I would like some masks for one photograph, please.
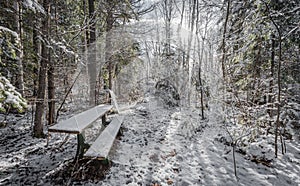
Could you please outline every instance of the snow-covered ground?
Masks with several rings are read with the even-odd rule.
[[[72,164],[76,148],[76,136],[72,135],[65,140],[66,135],[60,134],[50,134],[48,146],[46,139],[32,139],[31,134],[31,120],[29,115],[11,118],[16,123],[10,123],[4,128],[0,128],[0,185],[110,185],[176,185],[180,186],[195,185],[276,185],[280,186],[289,185],[300,185],[300,146],[299,141],[286,141],[287,153],[273,160],[269,164],[253,163],[247,154],[236,153],[238,181],[234,175],[232,152],[232,147],[224,144],[221,139],[227,138],[227,134],[218,120],[213,120],[212,116],[207,120],[201,120],[200,110],[175,107],[176,108],[166,108],[155,96],[149,95],[141,102],[131,107],[124,108],[120,105],[121,114],[126,116],[122,128],[122,136],[116,140],[110,155],[112,161],[110,169],[106,171],[105,178],[100,180],[75,181],[69,178],[60,178],[56,172],[63,171],[66,166]],[[86,135],[94,135],[101,125],[99,120],[89,131]],[[259,153],[264,151],[258,147],[251,150]]]

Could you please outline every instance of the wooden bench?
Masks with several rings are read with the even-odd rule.
[[[101,160],[107,159],[109,152],[118,133],[121,125],[124,119],[124,116],[116,116],[104,130],[99,136],[96,140],[90,147],[86,153],[85,152],[84,157],[90,158],[94,158],[95,157]]]
[[[55,132],[62,133],[77,134],[77,138],[78,142],[76,155],[75,159],[79,159],[83,157],[84,152],[89,146],[85,141],[84,131],[93,124],[93,122],[97,120],[100,117],[102,117],[102,123],[105,123],[107,113],[111,110],[113,106],[111,105],[99,105],[76,115],[68,119],[58,123],[50,127],[49,126],[48,132]]]

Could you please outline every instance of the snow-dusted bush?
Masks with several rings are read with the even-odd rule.
[[[174,86],[172,82],[167,79],[164,79],[157,82],[155,87],[156,89],[156,93],[155,91],[156,96],[160,97],[164,102],[164,103],[170,107],[180,106],[179,105],[180,97],[176,87]]]
[[[27,109],[27,104],[25,99],[22,97],[20,93],[16,91],[14,86],[4,77],[0,76],[0,112],[16,111],[20,113],[25,111],[26,107]]]

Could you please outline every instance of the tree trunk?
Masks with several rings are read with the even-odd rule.
[[[226,61],[226,41],[227,25],[229,17],[230,9],[231,0],[228,0],[227,3],[227,7],[225,20],[223,32],[222,41],[222,46],[221,44],[222,50],[222,60],[221,58],[222,65],[221,63],[222,67],[223,79],[225,82],[226,78],[226,69],[225,65]]]
[[[188,39],[187,53],[187,57],[186,62],[187,60],[188,77],[188,91],[187,89],[188,97],[188,106],[190,106],[191,98],[191,93],[192,75],[192,68],[193,66],[190,61],[190,55],[192,44],[194,32],[195,23],[196,19],[196,0],[193,0],[192,4],[190,6],[191,10],[192,8],[192,13],[190,23],[190,31]]]
[[[44,43],[42,46],[42,50],[41,55],[42,59],[41,60],[41,64],[39,72],[39,81],[37,93],[36,111],[35,113],[34,132],[34,136],[39,138],[44,136],[43,131],[43,126],[42,119],[44,112],[44,102],[46,86],[46,82],[47,64],[47,58],[48,50]]]
[[[267,109],[269,109],[269,111],[268,112],[271,119],[273,117],[273,100],[274,102],[273,95],[273,88],[274,84],[273,82],[274,74],[275,58],[275,37],[273,34],[271,37],[272,48],[271,51],[271,74],[269,88],[269,94],[268,99],[269,107],[272,107]],[[270,127],[271,125],[271,120],[270,122]],[[272,102],[272,105],[269,104],[271,104]]]
[[[201,65],[202,65],[200,62],[199,67],[199,73],[198,71],[199,75],[198,73],[199,77],[200,92],[201,99],[200,97],[201,108],[201,112],[202,120],[206,119],[205,118],[204,114],[204,110],[203,95],[203,85],[201,77],[201,72],[202,70]]]
[[[45,41],[44,41],[42,45],[41,58],[41,63],[39,73],[39,81],[37,93],[37,99],[35,117],[34,125],[34,129],[33,133],[34,137],[38,137],[39,138],[44,137],[43,128],[43,124],[42,120],[44,112],[44,108],[45,104],[44,105],[45,100],[46,80],[47,72],[48,58],[49,50],[47,46],[47,42]],[[47,14],[43,20],[42,23],[42,32],[44,39],[44,40],[49,40],[48,35],[49,27],[48,23],[49,25],[48,19],[50,11],[50,4],[49,0],[44,0],[43,5],[44,9],[47,10]]]
[[[90,30],[89,35],[90,36],[88,42],[88,64],[89,84],[89,103],[90,105],[94,105],[95,103],[95,98],[96,78],[97,74],[96,63],[96,39],[95,14],[95,9],[94,0],[88,0],[89,12],[90,23],[89,26]]]
[[[281,63],[282,43],[281,33],[278,27],[278,26],[275,25],[277,29],[279,36],[279,53],[277,77],[278,90],[277,99],[277,115],[275,127],[275,157],[277,157],[278,148],[277,143],[278,145],[278,135],[280,123],[280,111],[281,93]]]
[[[277,98],[277,115],[275,125],[275,138],[274,140],[275,156],[277,159],[278,151],[278,135],[280,124],[280,112],[281,106],[280,108],[281,96],[281,72],[282,54],[282,34],[278,24],[275,22],[271,16],[271,13],[269,7],[267,3],[265,3],[267,10],[269,14],[269,17],[275,28],[278,34],[279,49],[278,54],[278,61],[277,80],[278,89]],[[282,154],[284,153],[282,150]]]
[[[48,125],[52,125],[54,123],[55,119],[55,74],[54,68],[55,64],[53,60],[51,60],[51,54],[49,50],[48,57],[48,63],[49,65],[47,73],[48,77]],[[51,20],[49,16],[48,19],[48,29],[49,27],[48,33],[48,37],[52,36],[51,35]],[[55,5],[55,9],[57,9],[56,8],[56,0],[54,1]],[[57,15],[54,16],[57,17]],[[55,13],[56,15],[56,10]],[[56,25],[55,26],[56,28]]]
[[[48,125],[50,125],[54,123],[55,115],[55,86],[54,82],[55,77],[54,72],[54,65],[51,61],[48,70],[48,103],[48,107],[49,111],[48,116]],[[49,57],[48,60],[51,60]]]
[[[15,16],[15,20],[17,27],[18,39],[19,49],[17,50],[18,62],[17,60],[18,66],[17,83],[17,87],[20,94],[21,92],[21,95],[24,95],[24,80],[23,61],[24,51],[22,37],[23,33],[22,18],[22,6],[21,6],[19,1],[15,1],[14,3],[14,7],[16,12]]]
[[[41,55],[41,43],[38,38],[38,25],[37,25],[39,21],[35,21],[36,24],[32,26],[34,27],[32,35],[33,43],[34,53],[34,57],[36,64],[35,66],[34,64],[33,70],[34,74],[37,75],[39,74],[40,58],[39,56]],[[39,76],[34,76],[33,81],[33,97],[37,97],[38,81],[38,77]]]
[[[273,101],[273,95],[271,95],[273,92],[273,82],[274,74],[275,58],[275,39],[274,37],[276,36],[272,35],[272,45],[271,60],[271,78],[270,83],[269,98],[269,103],[272,103]]]
[[[164,47],[165,53],[168,57],[170,55],[171,51],[171,22],[173,7],[173,2],[169,0],[164,0],[162,3],[162,11],[164,15],[165,31],[165,39],[166,39]]]
[[[108,81],[108,87],[111,91],[113,87],[113,73],[114,65],[112,59],[112,52],[111,54],[112,48],[112,30],[114,21],[113,16],[113,12],[111,11],[111,7],[113,6],[112,2],[109,0],[107,1],[108,5],[107,15],[106,22],[106,38],[105,55],[105,62],[108,63],[108,76],[109,74]]]
[[[201,109],[202,120],[204,120],[205,119],[204,112],[203,92],[204,91],[202,79],[202,68],[204,52],[205,39],[206,39],[208,24],[208,19],[206,19],[206,22],[203,35],[201,38],[202,40],[202,42],[200,42],[199,34],[199,30],[197,29],[196,33],[198,46],[198,50],[199,68],[198,77],[199,79],[200,93],[201,99],[200,97]],[[196,22],[198,29],[198,22],[197,23]],[[200,48],[201,46],[201,50]]]
[[[87,0],[83,0],[84,12],[84,21],[85,19],[84,24],[85,25],[84,32],[84,49],[83,47],[84,53],[84,60],[85,64],[88,64],[88,54],[89,32],[87,24],[88,24],[88,13]],[[84,67],[82,68],[86,68],[83,71],[83,72],[85,75],[88,74],[88,69],[87,65]]]

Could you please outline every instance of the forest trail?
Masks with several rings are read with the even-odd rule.
[[[123,135],[120,140],[116,142],[115,149],[111,156],[113,164],[106,178],[100,183],[104,185],[152,185],[156,184],[163,185],[250,185],[266,186],[270,185],[294,185],[288,180],[295,179],[293,174],[290,175],[286,172],[281,172],[276,169],[265,166],[261,164],[256,164],[250,161],[242,154],[236,153],[237,166],[239,181],[235,178],[234,174],[232,152],[232,148],[220,142],[223,136],[226,136],[226,132],[217,121],[218,120],[213,110],[210,119],[213,121],[205,120],[201,120],[200,113],[200,109],[184,108],[167,108],[156,97],[150,97],[130,109],[122,112],[127,115],[123,125]],[[279,180],[274,176],[274,172],[282,178]]]
[[[126,118],[123,125],[124,129],[123,135],[121,141],[117,142],[116,150],[112,158],[114,165],[111,170],[110,178],[103,181],[112,184],[111,180],[126,181],[124,182],[118,182],[115,184],[141,183],[139,184],[169,183],[174,182],[178,183],[183,182],[179,178],[186,174],[187,168],[192,166],[183,163],[193,156],[196,151],[187,139],[193,139],[196,135],[200,135],[207,122],[201,122],[198,120],[199,116],[199,112],[189,113],[189,111],[178,108],[166,109],[163,104],[159,102],[156,98],[150,97],[147,101],[139,104],[130,110],[126,110]],[[125,170],[125,175],[120,174],[119,169]],[[111,179],[112,176],[116,176],[116,179]],[[183,181],[188,183],[187,180]]]
[[[207,120],[200,120],[200,110],[192,110],[184,108],[178,108],[166,109],[165,106],[154,97],[150,97],[148,101],[139,104],[131,109],[126,111],[126,119],[123,126],[124,130],[121,141],[117,142],[116,149],[112,157],[113,165],[107,180],[106,178],[103,183],[120,185],[128,183],[146,185],[157,183],[163,185],[174,183],[178,185],[192,185],[198,184],[210,185],[221,184],[225,179],[227,183],[236,184],[235,180],[228,181],[232,176],[231,165],[227,160],[222,157],[223,149],[218,149],[214,143],[214,138],[217,137],[217,127],[210,126]],[[228,168],[223,168],[224,164]]]

